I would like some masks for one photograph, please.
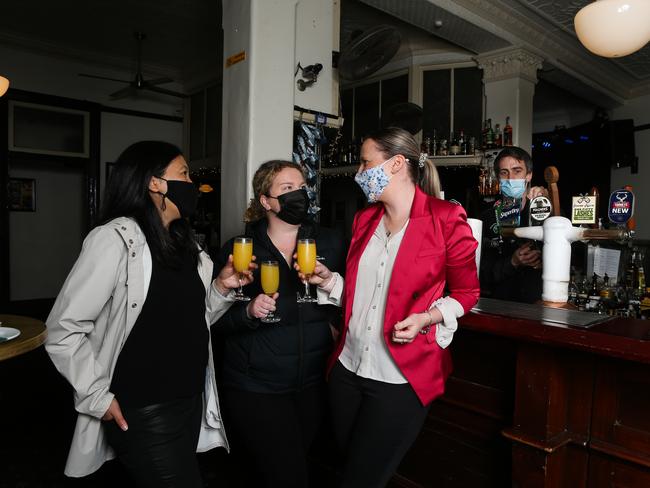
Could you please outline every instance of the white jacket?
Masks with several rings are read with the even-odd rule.
[[[114,396],[109,390],[113,373],[118,357],[143,306],[151,278],[152,266],[151,254],[143,233],[135,221],[129,218],[118,218],[93,230],[84,241],[81,253],[67,278],[47,320],[48,335],[45,347],[58,371],[69,381],[74,390],[75,409],[79,412],[65,471],[68,476],[84,476],[97,470],[106,461],[116,456],[105,439],[101,420]],[[220,446],[228,447],[219,409],[212,354],[211,343],[204,392],[204,413],[197,451],[201,452]],[[232,305],[232,299],[223,297],[212,284],[213,263],[204,251],[199,256],[198,271],[206,289],[206,327],[215,322]]]

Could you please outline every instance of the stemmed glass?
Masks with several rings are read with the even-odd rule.
[[[246,237],[238,237],[234,239],[233,252],[233,265],[235,269],[239,274],[239,290],[234,294],[234,299],[240,301],[250,301],[251,298],[243,294],[242,286],[243,274],[244,273],[249,270],[249,266],[252,260],[253,248],[253,242],[252,238]]]
[[[261,264],[261,285],[264,292],[267,296],[271,297],[278,291],[279,283],[279,266],[277,261],[263,261]],[[281,317],[270,310],[265,317],[261,318],[261,322],[266,323],[276,323],[280,321]]]
[[[315,239],[299,239],[297,246],[297,260],[300,270],[306,277],[304,281],[305,288],[305,292],[303,296],[298,295],[297,302],[300,303],[310,303],[317,302],[317,299],[311,296],[308,279],[314,271],[316,264],[316,257],[317,255]]]

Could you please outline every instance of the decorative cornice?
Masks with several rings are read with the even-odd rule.
[[[479,68],[483,70],[483,81],[488,82],[514,78],[522,78],[537,84],[537,70],[542,68],[544,59],[522,48],[507,48],[483,54],[475,58]]]

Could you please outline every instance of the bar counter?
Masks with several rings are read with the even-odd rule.
[[[536,319],[473,311],[461,319],[452,347],[454,371],[448,382],[445,395],[434,402],[422,433],[400,467],[391,484],[395,487],[543,487],[548,488],[609,487],[650,488],[650,321],[615,318],[586,327],[578,327]]]

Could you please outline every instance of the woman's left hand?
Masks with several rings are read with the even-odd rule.
[[[430,322],[429,314],[425,313],[415,313],[410,315],[405,319],[395,324],[392,336],[393,342],[400,344],[405,344],[413,342],[422,328],[426,326]]]
[[[253,256],[248,270],[240,275],[235,269],[233,265],[233,257],[231,253],[228,258],[226,265],[222,268],[219,274],[215,279],[214,282],[217,289],[222,295],[226,295],[231,290],[239,287],[241,281],[241,286],[245,286],[249,284],[253,281],[253,275],[252,271],[258,267],[253,261],[257,258]]]
[[[324,264],[317,260],[314,271],[309,277],[308,282],[317,286],[322,287],[326,286],[328,282],[333,278],[333,274]],[[307,280],[307,276],[300,272],[300,268],[297,261],[297,254],[294,254],[293,258],[294,262],[293,264],[294,268],[298,273],[299,278],[303,281]]]

